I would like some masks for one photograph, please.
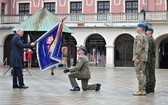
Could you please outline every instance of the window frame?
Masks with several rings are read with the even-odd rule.
[[[44,8],[45,8],[52,13],[55,14],[56,8],[55,10],[56,4],[55,2],[44,2]],[[45,6],[48,5],[50,6]]]
[[[110,1],[97,1],[97,13],[110,13]],[[101,5],[100,6],[100,4],[101,4]],[[108,4],[108,5],[107,6],[107,4]],[[103,8],[100,8],[101,7]],[[100,12],[101,11],[103,12]]]
[[[125,1],[125,12],[127,13],[137,13],[138,11],[138,1]],[[130,3],[130,5],[126,4],[129,3]],[[136,5],[133,4],[136,3]],[[128,12],[128,11],[129,11],[130,12]]]
[[[5,3],[1,3],[1,15],[5,15],[5,11],[6,5]]]
[[[75,2],[70,2],[70,13],[75,14],[83,13],[82,12],[82,1],[77,1]],[[74,6],[71,5],[76,5]]]
[[[19,11],[18,9],[19,12],[17,13],[22,14],[29,14],[30,12],[30,3],[19,3]],[[21,10],[21,6],[23,6],[23,10]],[[26,7],[27,6],[29,7]]]

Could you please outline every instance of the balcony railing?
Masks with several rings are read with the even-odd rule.
[[[1,15],[0,18],[0,23],[3,23],[6,24],[4,23],[9,24],[15,23],[13,24],[19,23],[25,20],[30,16],[32,15]]]
[[[114,14],[65,14],[57,15],[58,18],[62,18],[67,17],[65,21],[66,22],[129,22],[142,21],[143,19],[143,14],[141,13],[128,13],[130,14],[126,13],[118,13]]]
[[[104,22],[117,23],[121,23],[125,22],[127,23],[134,22],[138,23],[137,22],[147,21],[146,22],[150,21],[148,22],[154,21],[158,22],[163,21],[168,21],[168,12],[166,11],[154,11],[152,12],[145,12],[145,14],[141,12],[142,13],[120,13],[102,14],[57,14],[56,16],[60,19],[66,17],[65,23],[100,23]],[[27,19],[27,18],[32,15],[1,15],[0,18],[0,24],[17,24]]]

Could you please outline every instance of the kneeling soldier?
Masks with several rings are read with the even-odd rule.
[[[65,68],[64,73],[70,72],[69,77],[69,79],[73,88],[74,89],[69,89],[72,91],[80,91],[80,87],[79,87],[77,82],[76,79],[81,80],[82,85],[82,89],[85,91],[86,90],[92,90],[99,91],[101,86],[102,85],[98,83],[96,84],[92,84],[88,85],[88,82],[91,77],[90,74],[89,65],[89,61],[87,56],[85,55],[86,51],[85,47],[80,45],[78,48],[77,53],[79,56],[77,63],[77,65],[73,68],[66,69]]]

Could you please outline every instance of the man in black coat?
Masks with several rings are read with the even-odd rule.
[[[13,67],[13,88],[22,88],[24,89],[29,87],[27,86],[25,86],[23,78],[22,67],[23,69],[23,49],[25,48],[29,48],[35,45],[35,43],[27,44],[23,44],[22,39],[21,41],[21,37],[22,37],[24,33],[23,29],[18,29],[12,39],[11,42],[12,47],[10,59],[10,66]],[[19,84],[18,86],[17,81],[18,79]]]

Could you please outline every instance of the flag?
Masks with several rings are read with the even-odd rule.
[[[61,49],[62,37],[61,39],[63,26],[63,21],[61,21],[61,22],[54,27],[54,28],[47,32],[43,35],[35,42],[37,42],[36,46],[37,44],[37,48],[36,50],[37,54],[37,58],[39,66],[41,70],[46,70],[51,68],[55,66],[60,63],[61,63],[62,53]]]

